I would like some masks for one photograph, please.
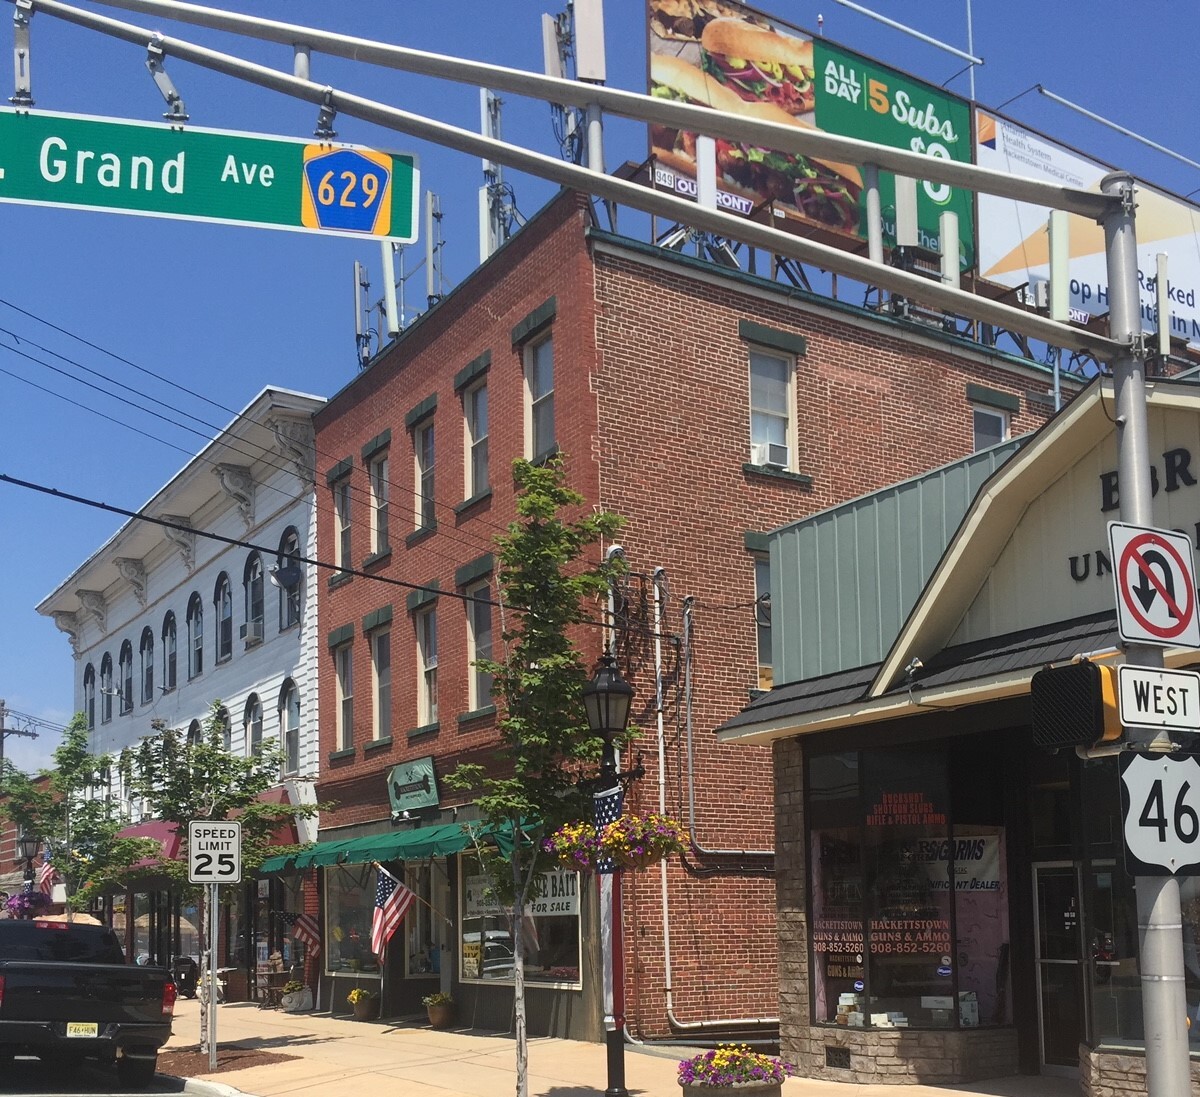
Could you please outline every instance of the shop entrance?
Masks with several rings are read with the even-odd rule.
[[[1077,866],[1070,862],[1047,862],[1033,865],[1036,930],[1036,966],[1041,1064],[1042,1073],[1073,1076],[1078,1074],[1079,1046],[1085,1032],[1085,958],[1083,948],[1080,881]]]

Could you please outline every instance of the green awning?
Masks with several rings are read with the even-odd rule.
[[[299,852],[267,859],[260,868],[260,874],[271,874],[337,864],[360,864],[375,861],[392,861],[423,860],[433,856],[443,856],[460,852],[474,844],[475,836],[491,838],[490,830],[479,823],[451,823],[392,833],[386,833],[337,841],[319,842]]]

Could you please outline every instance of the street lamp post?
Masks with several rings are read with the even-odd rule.
[[[617,767],[614,739],[626,730],[634,689],[621,677],[612,654],[604,653],[592,680],[583,689],[583,699],[590,730],[602,738],[602,748],[599,797],[619,794],[620,778]],[[622,1018],[617,1017],[614,966],[618,948],[614,935],[620,931],[620,870],[614,865],[610,871],[599,874],[601,897],[601,937],[608,1082],[604,1097],[629,1097],[625,1084]]]
[[[26,904],[25,917],[29,917],[28,896],[32,895],[34,878],[33,865],[33,860],[37,853],[41,840],[34,834],[21,830],[18,839],[19,854],[24,861],[23,892],[26,897]]]

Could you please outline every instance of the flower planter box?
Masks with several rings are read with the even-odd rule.
[[[364,999],[351,1003],[355,1020],[364,1021],[374,1020],[378,1018],[380,1006],[379,998],[374,997]]]
[[[690,1083],[680,1083],[683,1097],[782,1097],[782,1083],[774,1082],[758,1082],[743,1082],[725,1086],[718,1086]]]

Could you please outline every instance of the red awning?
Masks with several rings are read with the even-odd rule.
[[[157,856],[144,858],[131,867],[136,868],[148,868],[155,867],[163,861],[178,859],[181,840],[174,823],[158,820],[152,820],[122,828],[117,836],[123,838],[141,838],[152,839],[160,843],[161,853]]]
[[[290,816],[286,820],[281,820],[271,836],[271,845],[296,845],[299,841],[294,817]],[[258,799],[266,803],[285,805],[290,805],[291,801],[286,786],[280,785],[266,790],[259,794]]]

